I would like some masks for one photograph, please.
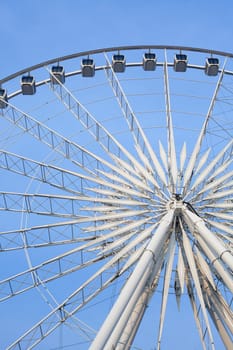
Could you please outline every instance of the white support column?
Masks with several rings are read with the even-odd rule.
[[[200,246],[205,255],[207,256],[211,263],[214,267],[217,272],[229,290],[233,293],[233,289],[232,278],[231,274],[225,269],[222,263],[222,261],[219,261],[214,254],[209,248],[206,242],[199,236],[198,235],[197,239]]]
[[[163,218],[160,223],[156,231],[147,247],[141,257],[137,265],[134,270],[129,279],[122,290],[119,297],[113,307],[89,349],[90,350],[103,350],[110,336],[120,319],[136,288],[138,295],[143,292],[149,277],[154,264],[155,264],[157,258],[160,254],[160,251],[169,235],[171,226],[173,222],[174,214],[174,210],[171,209]],[[140,283],[140,289],[137,289],[137,287]],[[116,344],[112,344],[113,348]],[[143,280],[143,283],[140,282]]]
[[[197,231],[197,232],[203,239],[207,244],[211,250],[217,254],[217,258],[221,260],[233,271],[233,256],[231,253],[224,245],[206,226],[204,220],[197,215],[192,212],[187,208],[183,208],[182,210],[184,218],[191,231],[192,232]]]
[[[213,309],[214,308],[208,308],[208,310],[215,325],[222,340],[227,350],[231,350],[232,348],[232,340],[226,330],[221,320]]]
[[[148,296],[146,292],[144,292],[142,296],[140,298],[138,302],[133,311],[133,313],[128,321],[124,331],[118,342],[117,347],[116,345],[116,350],[130,350],[137,331],[145,312],[147,304],[147,300]]]
[[[138,306],[138,312],[135,314],[134,312],[134,317],[138,317],[138,313],[143,305],[143,300],[141,300],[141,296],[143,296],[145,292],[144,290],[148,288],[146,287],[145,289],[145,284],[147,284],[148,278],[146,281],[143,277],[137,286],[136,289],[132,294],[131,297],[124,310],[120,318],[109,337],[105,345],[104,344],[104,349],[111,349],[124,350],[125,348],[125,343],[124,345],[125,340],[122,340],[122,335],[125,331],[125,328],[129,321],[136,307]],[[141,301],[141,305],[137,304],[140,299]],[[145,271],[145,276],[147,276],[147,271]],[[130,329],[133,326],[131,325]]]
[[[233,329],[232,315],[231,311],[225,303],[222,304],[219,299],[219,297],[212,289],[205,279],[201,279],[203,280],[203,284],[205,291],[204,296],[207,309],[218,331],[227,350],[233,349],[232,348],[232,340],[229,334],[233,334]],[[226,327],[227,324],[228,330]]]
[[[146,295],[146,291],[141,298],[140,296],[140,298],[139,302],[135,307],[134,312],[132,316],[128,322],[127,323],[126,328],[124,332],[120,338],[118,344],[116,348],[116,350],[130,350],[139,326],[146,310],[147,305],[147,301],[148,295]],[[132,328],[132,323],[134,323],[133,327]],[[129,323],[129,328],[128,326]]]
[[[161,250],[158,258],[155,264],[151,270],[146,286],[143,288],[142,292],[138,293],[135,292],[127,305],[125,310],[121,317],[121,321],[117,324],[108,341],[104,348],[108,349],[108,344],[116,344],[116,350],[129,350],[136,333],[144,314],[147,304],[152,292],[156,289],[160,273],[163,263],[165,255],[166,249],[166,245],[164,245]],[[140,283],[137,287],[137,289],[140,288]]]

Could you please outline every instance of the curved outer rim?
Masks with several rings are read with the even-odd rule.
[[[121,46],[106,48],[97,49],[86,51],[79,52],[72,54],[51,59],[29,67],[25,68],[10,75],[0,80],[0,85],[21,75],[51,64],[64,61],[75,58],[85,56],[97,54],[105,52],[122,51],[130,50],[151,49],[164,49],[173,50],[190,51],[195,52],[212,54],[220,56],[230,57],[233,58],[233,53],[231,53],[220,51],[208,49],[189,47],[185,46],[167,45],[139,45],[135,46]]]
[[[20,89],[18,90],[13,92],[9,95],[7,97],[9,101],[11,99],[18,95],[22,94],[22,89]],[[83,72],[80,70],[76,70],[78,71],[74,71],[67,73],[65,73],[65,77],[69,77],[81,74]],[[49,78],[41,81],[35,82],[35,86],[38,87],[50,82],[52,80]],[[142,66],[142,63],[126,63],[125,66],[128,67],[133,67]],[[192,65],[188,64],[187,67],[195,69],[200,69],[204,70],[206,68],[203,66]],[[95,71],[104,70],[102,69],[106,69],[110,68],[106,65],[107,66],[101,66],[95,67]],[[164,64],[160,62],[158,62],[157,61],[156,66],[161,66]],[[233,72],[225,71],[225,74],[229,74],[233,75]],[[173,66],[173,63],[168,63],[168,66]],[[1,87],[1,83],[0,85]]]

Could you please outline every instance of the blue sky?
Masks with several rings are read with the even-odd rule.
[[[175,1],[151,0],[140,1],[136,0],[120,0],[116,1],[106,0],[91,1],[69,0],[20,0],[1,0],[1,42],[0,77],[43,60],[79,51],[110,46],[142,44],[174,44],[231,51],[231,45],[233,33],[232,18],[232,0],[212,1],[192,0],[188,1],[182,0]]]
[[[233,52],[232,42],[233,34],[233,24],[232,20],[233,4],[231,0],[213,1],[193,0],[120,0],[116,1],[108,0],[92,0],[86,1],[70,0],[0,0],[1,36],[0,77],[1,78],[24,68],[49,59],[70,54],[76,52],[106,47],[143,44],[162,44],[188,46],[213,49],[222,51]],[[179,350],[187,350],[187,347],[181,348]],[[189,350],[200,350],[196,347]],[[152,350],[146,348],[142,350]]]

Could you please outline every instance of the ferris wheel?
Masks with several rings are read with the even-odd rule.
[[[5,349],[89,349],[93,350],[148,349],[166,350],[167,327],[170,321],[176,326],[176,318],[169,314],[170,302],[176,302],[178,311],[184,309],[194,321],[197,343],[204,349],[217,349],[216,336],[224,349],[232,349],[233,319],[232,307],[233,278],[233,54],[190,47],[152,45],[107,48],[78,53],[50,60],[22,70],[0,80],[1,151],[0,156],[1,180],[0,205],[1,224],[0,235],[1,278],[0,285],[2,343]],[[189,336],[191,327],[189,322],[182,326],[182,333]],[[177,336],[181,345],[184,339]]]

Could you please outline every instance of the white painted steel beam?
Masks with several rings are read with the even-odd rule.
[[[191,245],[186,233],[181,225],[183,242],[184,251],[187,261],[189,267],[190,273],[192,277],[195,288],[200,304],[202,311],[203,317],[207,330],[209,336],[211,349],[214,350],[215,348],[214,341],[206,310],[206,308],[205,304],[201,287],[201,281],[199,280],[198,271],[193,254]]]
[[[208,258],[210,262],[210,266],[214,266],[213,267],[219,275],[229,290],[233,293],[233,288],[232,277],[230,274],[224,267],[221,260],[219,259],[217,254],[212,251],[209,246],[206,242],[201,236],[197,236],[197,240],[200,247],[203,252]]]
[[[157,346],[157,350],[161,350],[160,349],[162,338],[163,326],[164,328],[165,315],[167,304],[168,296],[171,280],[172,271],[174,258],[175,250],[175,232],[173,232],[169,240],[168,246],[168,250],[165,258],[166,264],[164,280],[162,296],[162,300],[160,314],[159,330],[158,335]]]
[[[214,290],[205,278],[201,269],[199,272],[202,277],[203,289],[204,291],[203,295],[205,299],[205,304],[210,316],[216,327],[222,340],[225,345],[227,350],[231,350],[233,342],[232,336],[233,334],[233,314],[230,307],[227,304],[221,295],[218,291]]]
[[[137,300],[135,303],[135,292],[133,297],[130,300],[121,316],[120,320],[117,324],[108,340],[108,342],[105,346],[106,350],[112,344],[116,344],[116,350],[125,350],[130,349],[138,328],[142,319],[151,295],[155,290],[158,284],[159,279],[162,268],[165,255],[167,248],[165,244],[161,250],[156,262],[151,270],[150,276],[148,279],[147,284],[139,295]]]
[[[128,302],[119,318],[119,319],[106,342],[103,349],[105,350],[114,348],[115,349],[125,349],[124,342],[119,340],[125,330],[125,328],[129,319],[134,311],[136,306],[143,295],[148,286],[146,286],[148,282],[144,276],[138,283],[135,287],[135,289],[132,293]],[[149,267],[145,269],[145,274],[147,277],[148,273],[147,269],[151,269]],[[143,303],[142,306],[144,307]]]
[[[110,336],[117,324],[121,317],[121,315],[130,300],[131,296],[135,290],[137,290],[138,295],[141,294],[147,282],[149,276],[151,272],[151,269],[159,253],[170,233],[170,229],[173,221],[174,215],[174,210],[169,210],[168,212],[161,221],[157,229],[150,242],[145,250],[133,272],[122,290],[120,295],[109,314],[97,335],[90,348],[90,350],[103,350]],[[140,289],[136,289],[137,286],[141,280],[145,281]],[[113,347],[117,344],[112,344]]]
[[[189,227],[192,232],[195,232],[202,237],[202,238],[208,245],[211,249],[211,250],[217,254],[217,258],[221,260],[233,271],[233,256],[229,249],[210,231],[206,226],[204,220],[186,208],[185,207],[182,211],[185,220]]]

